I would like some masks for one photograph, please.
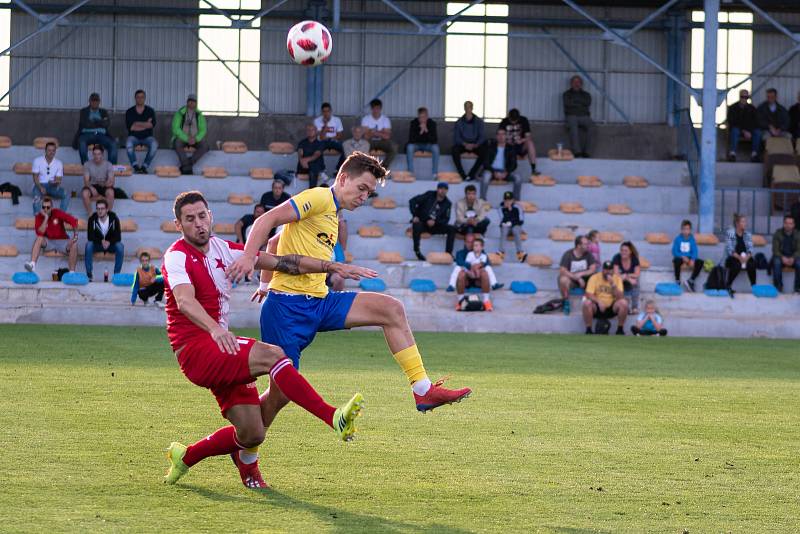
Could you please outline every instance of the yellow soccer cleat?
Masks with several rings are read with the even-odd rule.
[[[190,468],[184,464],[183,459],[187,449],[187,447],[177,442],[172,442],[166,451],[165,455],[170,462],[171,465],[163,481],[168,484],[175,484]]]
[[[341,408],[337,408],[334,414],[333,421],[333,427],[338,436],[344,441],[351,441],[356,431],[354,422],[356,417],[359,416],[364,406],[364,401],[363,397],[360,393],[356,393],[347,404]]]

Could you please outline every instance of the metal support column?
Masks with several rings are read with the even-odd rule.
[[[704,49],[702,103],[702,124],[699,185],[698,190],[699,212],[699,232],[713,232],[714,230],[717,135],[715,116],[718,103],[717,76],[717,41],[719,25],[718,18],[720,0],[704,0],[705,21],[704,26]]]
[[[683,69],[683,52],[682,48],[683,40],[683,31],[681,28],[681,17],[680,13],[672,13],[669,18],[669,27],[667,35],[667,52],[668,68],[674,75],[681,76]],[[680,114],[677,110],[682,107],[680,104],[680,93],[678,85],[670,78],[666,77],[666,82],[666,109],[665,111],[668,125],[673,127],[680,123]]]

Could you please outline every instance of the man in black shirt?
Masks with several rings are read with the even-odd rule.
[[[778,94],[776,89],[771,88],[766,90],[766,101],[757,107],[757,112],[758,126],[762,131],[763,137],[782,137],[791,138],[789,113],[777,100]]]
[[[127,110],[125,117],[128,134],[126,146],[129,161],[135,172],[141,174],[146,174],[158,148],[158,144],[153,134],[156,121],[155,111],[145,104],[146,95],[144,90],[139,89],[134,93],[135,105]],[[141,145],[147,146],[146,156],[142,165],[138,165],[134,147]]]
[[[285,185],[283,181],[275,179],[272,184],[271,192],[265,192],[262,196],[259,203],[264,207],[265,211],[268,211],[284,202],[290,198],[290,195],[284,191]]]
[[[410,121],[409,138],[406,150],[408,171],[414,175],[414,155],[416,151],[430,152],[432,155],[432,167],[433,179],[437,180],[440,151],[438,144],[437,127],[436,122],[429,118],[427,108],[421,106],[418,110],[418,117]]]
[[[532,137],[529,123],[527,118],[521,115],[518,109],[511,109],[506,117],[499,123],[499,128],[505,130],[507,135],[507,141],[517,156],[527,155],[530,163],[533,174],[539,174],[536,170],[536,152]]]
[[[252,226],[256,219],[265,213],[265,208],[260,204],[256,204],[252,214],[246,214],[235,223],[235,230],[237,237],[237,242],[245,245],[248,234],[248,229]]]
[[[780,293],[783,289],[782,272],[783,268],[789,268],[794,269],[795,274],[794,283],[794,293],[800,293],[800,232],[797,231],[795,220],[791,215],[784,215],[783,226],[774,233],[772,241],[772,259],[773,283]]]
[[[417,258],[421,261],[426,261],[425,257],[420,250],[420,237],[423,232],[434,234],[446,234],[446,252],[452,255],[456,228],[449,224],[451,212],[451,203],[447,196],[449,185],[445,182],[438,182],[436,191],[429,191],[413,197],[409,202],[409,207],[412,217],[412,232],[414,251]]]
[[[756,109],[749,101],[749,93],[747,89],[741,89],[739,95],[739,101],[729,106],[727,110],[727,118],[726,120],[729,131],[729,148],[728,161],[735,162],[737,149],[740,138],[747,140],[752,141],[751,156],[751,161],[757,161],[762,137],[762,132],[758,127],[758,121]]]
[[[570,88],[562,94],[565,118],[570,140],[571,149],[576,157],[588,157],[594,129],[594,124],[590,115],[590,108],[592,100],[591,94],[583,89],[583,81],[580,76],[576,75],[570,79]]]
[[[325,171],[325,164],[323,156],[324,148],[324,143],[318,139],[316,127],[311,123],[306,126],[306,138],[300,141],[297,146],[298,157],[297,174],[307,174],[309,177],[309,188],[317,187],[318,177]]]

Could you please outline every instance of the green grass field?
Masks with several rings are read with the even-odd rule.
[[[0,532],[70,531],[191,532],[471,532],[634,533],[797,532],[800,522],[800,353],[794,341],[553,336],[421,334],[417,337],[432,378],[450,372],[453,385],[470,385],[475,393],[468,401],[424,415],[416,413],[405,379],[388,353],[380,332],[349,332],[321,335],[304,356],[303,372],[329,401],[338,404],[360,389],[368,404],[355,441],[345,445],[313,417],[292,405],[280,415],[262,447],[262,472],[275,489],[261,494],[243,488],[229,458],[212,458],[197,465],[174,487],[160,482],[167,466],[161,450],[171,441],[193,442],[223,425],[213,397],[181,376],[162,329],[0,325],[0,392],[4,405],[0,415]]]

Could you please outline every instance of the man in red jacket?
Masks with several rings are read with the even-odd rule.
[[[35,271],[36,262],[42,251],[49,249],[58,251],[68,256],[68,265],[71,272],[75,270],[77,259],[77,232],[78,220],[71,215],[59,209],[53,208],[53,200],[48,196],[44,196],[41,211],[36,215],[34,227],[36,236],[31,253],[31,260],[24,265],[27,271]],[[65,225],[70,225],[73,237],[68,236]]]

